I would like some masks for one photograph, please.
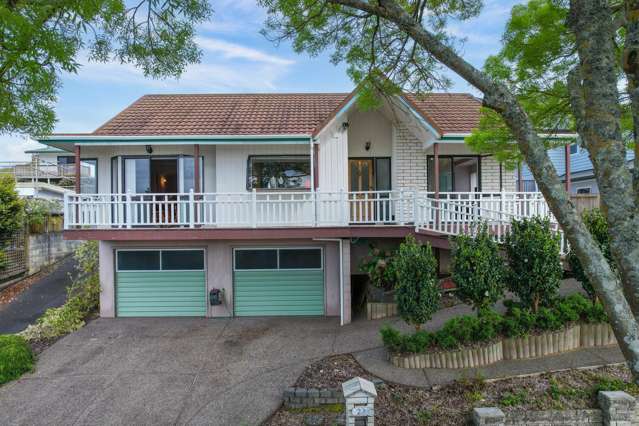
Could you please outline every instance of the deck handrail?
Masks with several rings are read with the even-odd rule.
[[[182,227],[254,228],[271,227],[306,227],[372,225],[384,225],[389,226],[412,225],[418,230],[430,230],[445,234],[466,232],[470,223],[480,221],[504,225],[513,219],[538,215],[552,217],[541,195],[534,193],[439,193],[439,199],[434,193],[400,189],[388,191],[260,191],[209,193],[204,192],[160,193],[124,193],[66,194],[65,199],[65,229],[87,229]],[[443,222],[447,227],[438,228]]]

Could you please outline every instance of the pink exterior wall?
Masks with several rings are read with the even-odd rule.
[[[307,246],[322,247],[324,251],[325,289],[325,312],[327,316],[340,316],[339,271],[339,244],[335,242],[317,241],[309,239],[279,240],[200,241],[99,241],[101,295],[100,293],[100,316],[105,317],[115,317],[115,271],[114,250],[136,247],[159,248],[182,247],[206,248],[207,292],[213,288],[224,289],[224,304],[216,306],[208,305],[208,317],[224,317],[233,316],[233,269],[232,258],[233,248],[250,247],[276,247]],[[344,245],[344,285],[345,317],[350,323],[350,241],[346,239]]]

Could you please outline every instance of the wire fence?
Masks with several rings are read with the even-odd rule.
[[[8,238],[0,239],[0,283],[27,272],[26,233],[21,231]]]

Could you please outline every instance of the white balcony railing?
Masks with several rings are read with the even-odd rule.
[[[341,226],[383,224],[387,225],[467,223],[478,220],[494,221],[498,219],[529,217],[537,215],[551,216],[545,201],[540,193],[476,193],[441,193],[436,204],[434,193],[398,190],[392,191],[349,192],[266,192],[147,194],[74,194],[65,196],[65,229],[153,228],[158,227],[210,227],[233,228]]]

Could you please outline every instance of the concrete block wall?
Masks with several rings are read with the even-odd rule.
[[[47,232],[49,233],[31,234],[28,237],[28,273],[32,274],[72,253],[82,241],[64,240],[62,232]]]

